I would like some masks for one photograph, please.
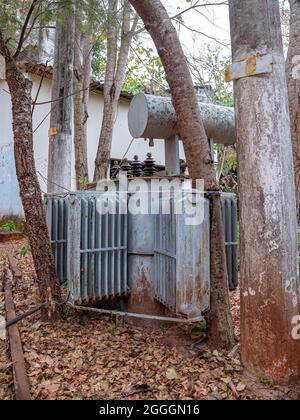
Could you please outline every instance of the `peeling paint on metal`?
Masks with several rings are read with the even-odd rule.
[[[247,57],[243,60],[235,62],[225,70],[225,82],[230,82],[234,80],[238,80],[247,77],[269,73],[273,71],[274,60],[271,54],[252,56]]]

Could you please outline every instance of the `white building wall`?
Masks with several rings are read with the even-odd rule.
[[[13,155],[13,138],[12,125],[11,102],[7,84],[1,78],[1,71],[0,74],[0,187],[0,217],[11,213],[20,214],[22,208],[20,200],[15,171]],[[36,106],[33,114],[34,146],[35,160],[42,190],[46,193],[47,189],[48,131],[50,124],[50,103]],[[91,93],[89,104],[88,137],[88,155],[89,171],[90,181],[93,177],[94,165],[100,132],[103,110],[103,97],[101,93]],[[111,157],[117,159],[122,159],[129,146],[132,139],[128,129],[128,122],[127,117],[130,101],[123,98],[120,101],[114,130]],[[161,140],[155,140],[155,144],[153,148],[149,147],[148,142],[143,139],[135,139],[132,144],[126,156],[131,160],[136,153],[142,161],[146,158],[146,154],[150,151],[157,163],[163,165],[165,160],[164,149],[164,142]],[[51,98],[51,80],[45,78],[38,98],[38,102],[49,102]],[[33,81],[33,88],[32,97],[35,98],[40,81],[40,77],[31,74],[27,76]],[[74,153],[72,169],[73,168],[72,178],[73,189],[75,185]]]

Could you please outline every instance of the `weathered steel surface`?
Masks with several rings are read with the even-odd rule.
[[[60,282],[64,283],[67,279],[67,272],[68,250],[67,246],[68,230],[70,227],[69,220],[69,198],[63,195],[59,196],[51,195],[47,195],[45,198],[46,216],[48,229],[50,234],[52,250]]]
[[[176,114],[170,97],[159,97],[140,93],[134,97],[131,103],[128,116],[129,128],[131,135],[135,138],[148,138],[167,139],[178,134],[177,121]],[[199,107],[207,136],[212,139],[217,143],[228,145],[235,143],[235,130],[234,109],[201,102],[199,102]]]
[[[72,302],[79,303],[94,303],[101,300],[119,297],[127,293],[127,215],[118,214],[100,214],[97,210],[97,201],[103,199],[103,194],[99,192],[80,192],[67,195],[47,195],[45,199],[48,226],[50,233],[53,252],[60,281],[68,280],[68,288]]]
[[[259,56],[248,56],[245,60],[239,61],[234,63],[226,69],[225,74],[225,81],[228,82],[246,77],[248,77],[262,74],[269,73],[273,71],[273,58],[272,54],[267,54]]]
[[[179,140],[177,136],[173,136],[168,139],[165,140],[165,158],[166,176],[180,176],[180,157],[179,144]]]
[[[238,216],[236,195],[229,193],[222,193],[221,197],[222,213],[224,225],[225,233],[225,237],[226,253],[229,287],[232,291],[237,287],[238,283]]]
[[[160,198],[159,214],[151,215],[151,197],[149,192],[149,215],[120,215],[100,215],[96,210],[96,200],[101,197],[101,193],[92,191],[63,195],[47,195],[45,200],[48,224],[51,235],[52,248],[61,282],[68,279],[68,286],[72,302],[81,303],[94,303],[100,300],[124,296],[128,292],[130,297],[124,309],[138,313],[164,315],[165,308],[185,317],[196,317],[209,308],[210,284],[210,262],[209,213],[208,201],[205,200],[204,222],[198,226],[186,226],[186,214],[175,214],[174,197]],[[226,235],[227,261],[231,288],[237,285],[237,212],[235,194],[223,194],[222,198]],[[166,198],[170,203],[170,214],[162,214],[163,202]]]
[[[136,215],[128,214],[128,271],[129,299],[125,306],[127,311],[154,315],[164,315],[164,309],[155,299],[153,291],[154,267],[154,239],[155,219],[155,215]],[[140,321],[140,325],[150,324],[149,320],[148,322]],[[151,320],[151,327],[153,323]]]
[[[137,312],[161,315],[165,308],[178,315],[190,318],[199,317],[209,306],[209,211],[207,201],[205,205],[205,222],[199,226],[187,226],[185,222],[186,214],[179,215],[175,214],[174,194],[170,197],[165,198],[160,193],[159,202],[159,214],[147,215],[129,215],[128,230],[128,281],[130,289],[130,297],[127,309]],[[163,203],[166,199],[170,206],[170,214],[164,214],[162,210],[166,207]],[[151,202],[149,194],[149,207]]]

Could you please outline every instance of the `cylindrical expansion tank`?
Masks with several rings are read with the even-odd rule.
[[[134,138],[142,138],[167,139],[175,135],[178,135],[177,120],[176,114],[170,97],[161,97],[140,93],[134,97],[131,103],[128,116],[129,131]],[[234,109],[232,108],[199,102],[199,108],[207,136],[215,142],[226,145],[230,145],[234,144],[236,140],[235,133],[235,124]]]

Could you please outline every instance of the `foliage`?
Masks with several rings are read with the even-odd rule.
[[[219,144],[215,144],[214,147],[217,154],[216,169],[218,178],[222,191],[227,192],[236,192],[237,186],[237,155],[234,146],[226,146]]]
[[[193,340],[197,340],[200,339],[207,330],[207,325],[205,321],[201,322],[199,322],[193,325],[190,335]]]
[[[16,255],[17,266],[20,268],[23,266],[25,258],[30,252],[31,254],[31,247],[27,244],[25,244],[21,246],[17,252]]]
[[[96,80],[103,83],[104,81],[106,66],[106,35],[104,34],[99,34],[99,35],[94,41],[93,49],[92,66],[92,77]]]
[[[11,232],[17,232],[26,233],[27,229],[27,227],[25,221],[17,217],[12,216],[6,217],[8,218],[3,219],[1,223],[0,224],[0,231]]]
[[[216,166],[219,173],[221,171],[222,176],[223,175],[228,175],[231,171],[236,171],[237,167],[237,158],[236,151],[231,147],[225,146],[221,144],[215,144],[215,148],[219,156],[219,158]],[[220,158],[224,158],[223,157],[225,153],[225,157],[223,165]]]
[[[1,224],[0,225],[0,231],[9,232],[17,231],[16,230],[16,223],[12,220],[7,220],[7,221]]]
[[[225,54],[221,47],[208,44],[204,44],[198,54],[198,55],[190,53],[188,55],[188,59],[190,67],[195,83],[205,86],[208,85],[212,87],[213,91],[213,96],[212,101],[221,105],[232,107],[234,105],[233,96],[232,85],[224,81],[224,72],[226,68],[231,62],[230,56]]]
[[[136,45],[132,45],[128,60],[125,78],[122,88],[122,90],[133,94],[143,91],[154,94],[163,94],[167,88],[163,66],[159,57],[151,47],[144,46],[140,43],[136,42]],[[101,34],[95,41],[93,49],[92,74],[95,79],[103,83],[104,81],[106,65],[106,38],[105,34]]]
[[[139,92],[142,90],[154,94],[164,94],[167,88],[164,69],[159,57],[152,48],[143,46],[140,43],[137,47],[133,46],[131,50],[131,54],[129,58],[126,75],[123,87],[124,90],[134,94]]]
[[[45,33],[54,28],[54,22],[59,21],[63,24],[62,17],[63,16],[60,12],[61,7],[70,8],[74,4],[74,0],[2,0],[0,3],[0,27],[3,34],[4,38],[8,40],[8,45],[12,54],[16,51],[21,35],[24,29],[24,38],[21,59],[27,59],[38,49],[39,39],[41,32]],[[95,21],[98,25],[102,24],[102,12],[103,8],[102,3],[97,0],[76,0],[76,7],[83,11],[83,18],[81,22],[83,31],[90,21]],[[25,25],[27,15],[34,4],[34,8],[27,25]]]

